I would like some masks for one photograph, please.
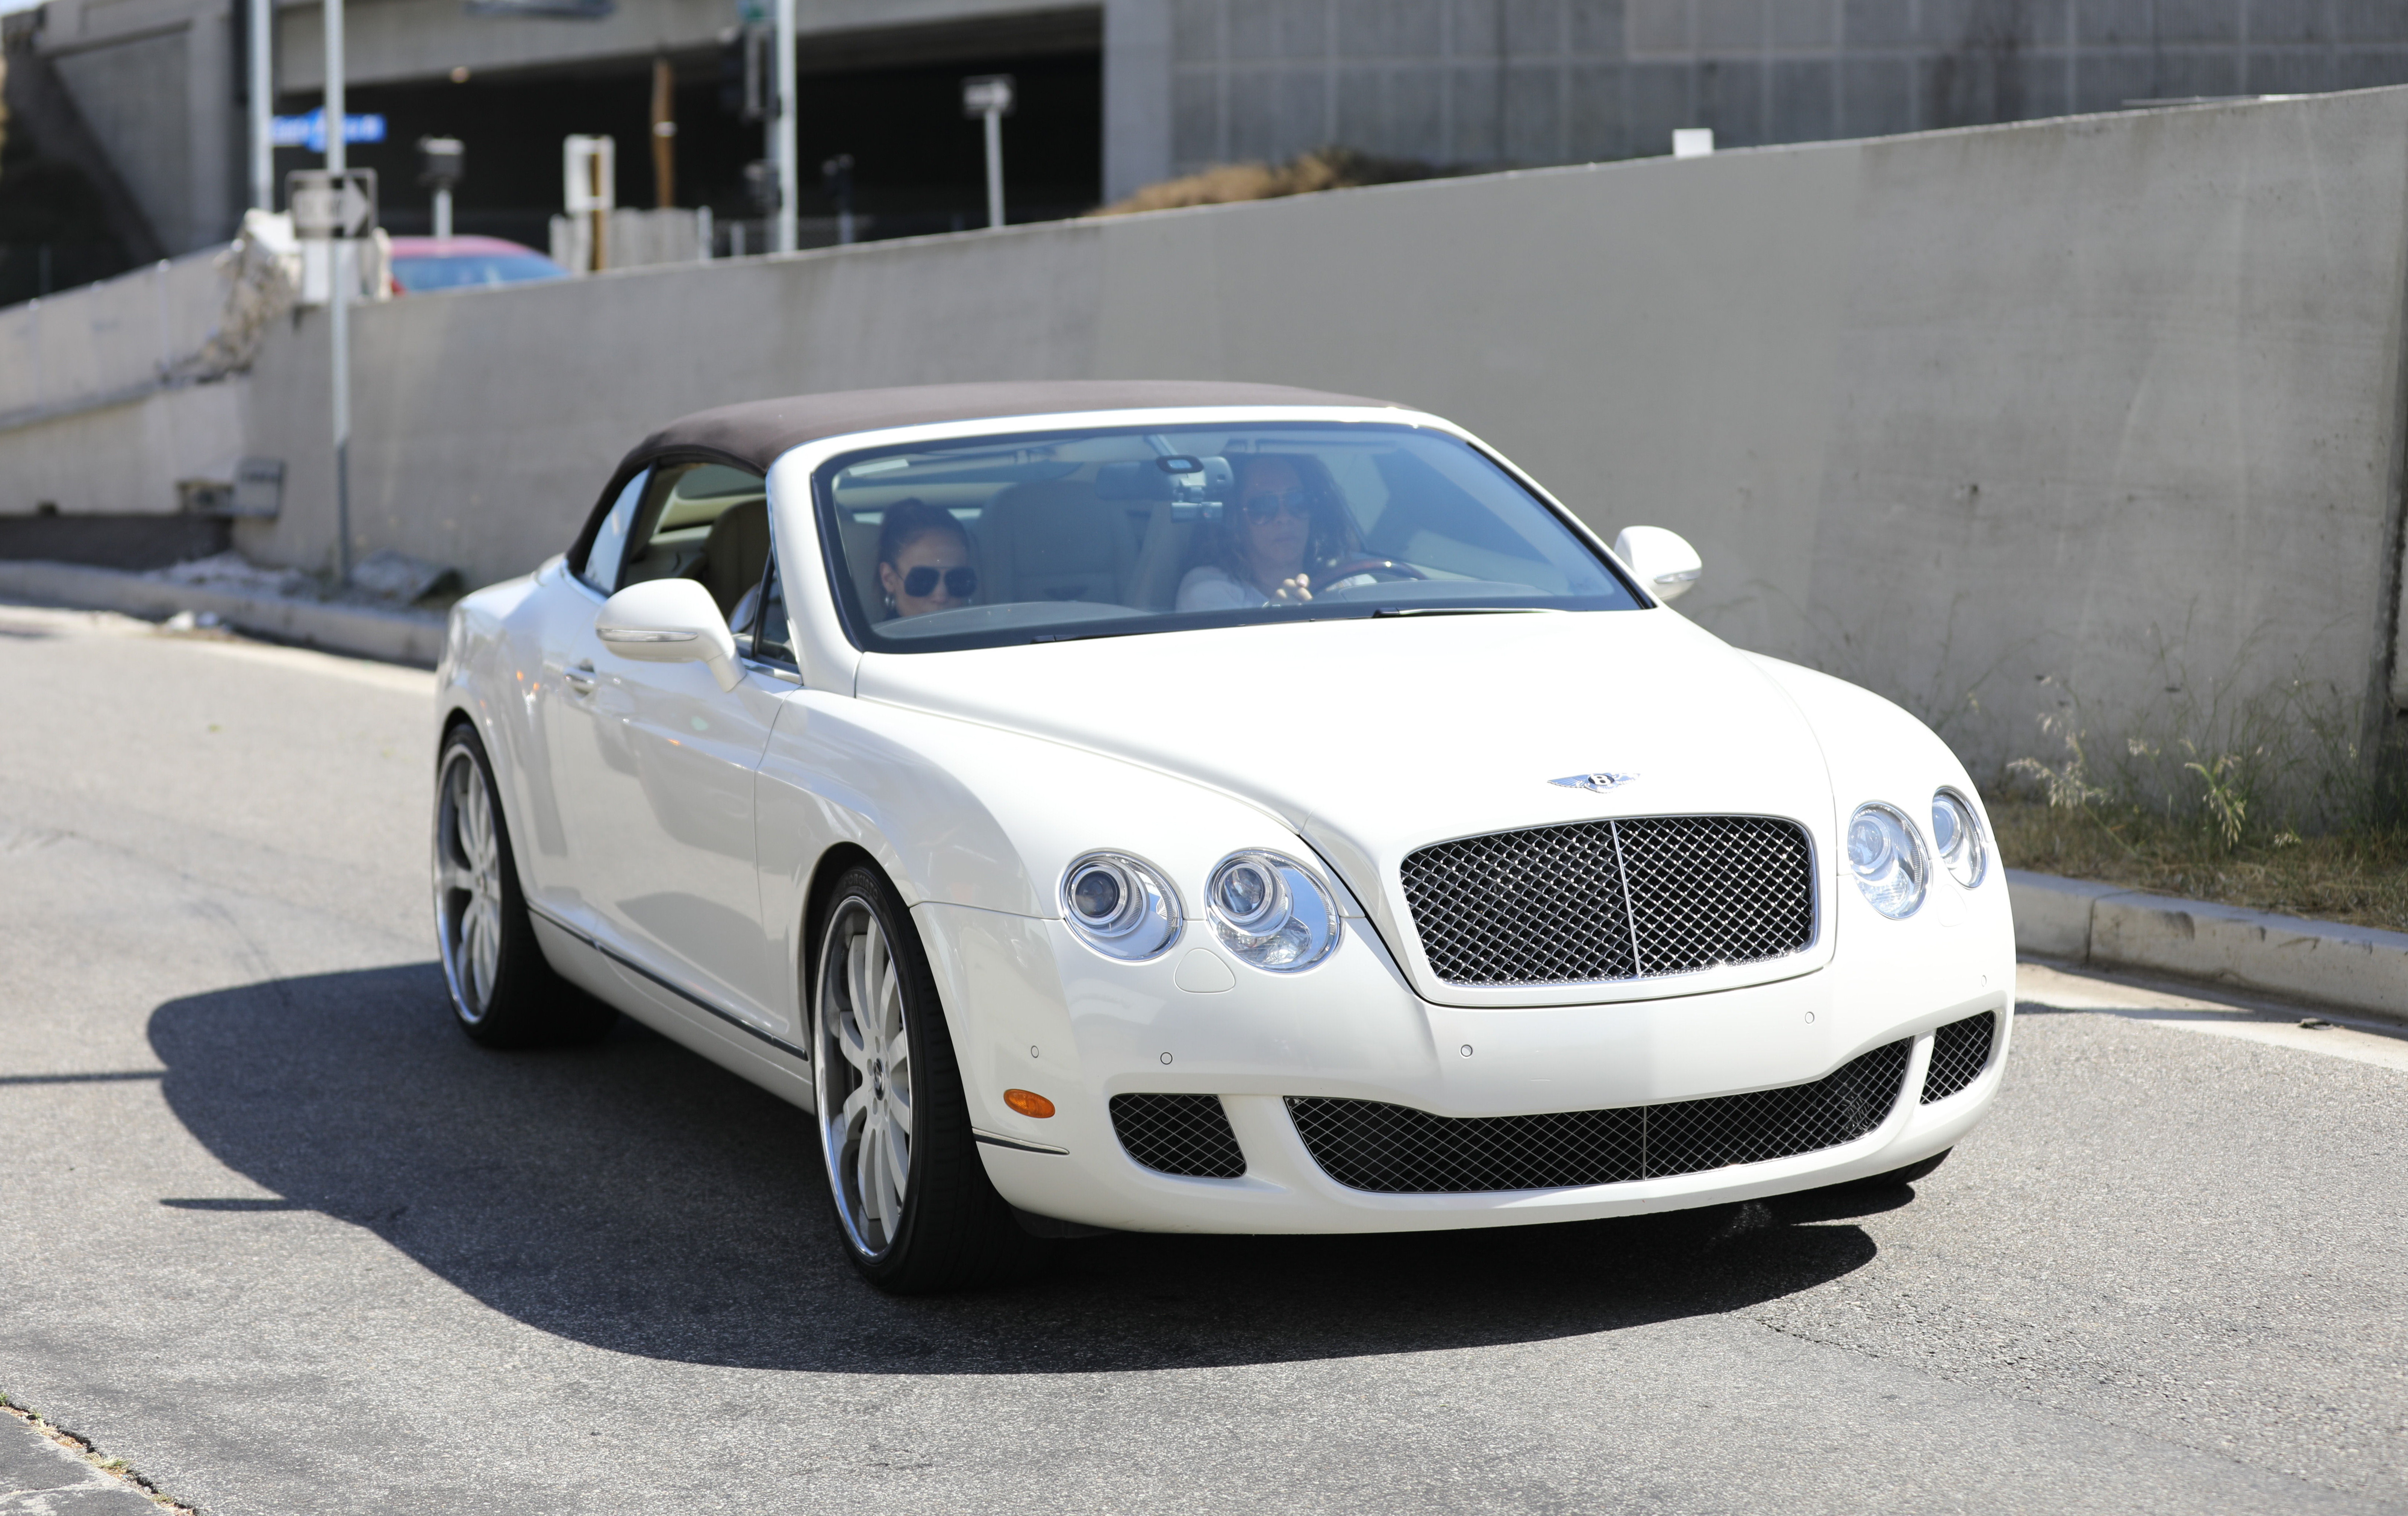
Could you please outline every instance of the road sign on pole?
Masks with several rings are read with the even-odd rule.
[[[587,250],[583,266],[573,272],[598,272],[609,266],[608,233],[609,214],[615,207],[615,139],[608,136],[571,135],[564,138],[564,208],[570,217],[584,217]]]
[[[272,146],[283,148],[305,148],[309,151],[322,153],[327,150],[328,134],[325,110],[321,107],[300,115],[273,117],[271,132]],[[382,114],[345,114],[342,139],[346,144],[379,144],[386,140],[387,120]]]
[[[375,225],[377,207],[377,177],[374,170],[294,170],[287,175],[287,203],[297,236],[318,239],[352,239],[366,236]]]
[[[986,184],[990,227],[998,228],[1005,224],[1000,128],[1000,118],[1015,109],[1015,80],[1010,75],[968,77],[963,82],[963,107],[965,117],[982,117],[985,155]]]

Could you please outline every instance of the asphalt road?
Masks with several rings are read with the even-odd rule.
[[[1109,1238],[1082,1243],[1041,1282],[963,1298],[890,1301],[859,1284],[838,1252],[801,1115],[631,1023],[585,1051],[493,1054],[450,1027],[424,919],[428,676],[284,650],[165,636],[116,619],[0,607],[0,1388],[208,1512],[994,1511],[2204,1511],[2408,1509],[2408,1043],[2032,969],[1998,1115],[1919,1187],[1840,1204],[1807,1196],[1724,1217],[1721,1233],[1653,1221],[1385,1239]]]

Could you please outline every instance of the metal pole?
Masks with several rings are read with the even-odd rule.
[[[796,0],[777,0],[775,13],[776,97],[772,129],[772,157],[777,164],[779,203],[776,212],[775,250],[782,252],[796,251],[798,243],[797,203],[799,186],[796,103],[797,62],[796,49]]]
[[[272,72],[273,0],[249,0],[249,55],[251,205],[265,213],[274,211],[272,120],[274,107]]]
[[[433,191],[433,236],[442,239],[452,237],[452,192],[446,186]]]
[[[990,108],[982,112],[985,151],[986,189],[990,229],[1004,226],[1004,202],[999,109]]]
[[[339,236],[330,243],[331,414],[337,496],[337,565],[340,583],[349,584],[353,565],[348,481],[348,446],[351,428],[349,370],[349,309],[352,293],[352,239]],[[326,138],[325,166],[334,175],[346,171],[343,25],[343,0],[323,0],[325,63],[324,113]]]

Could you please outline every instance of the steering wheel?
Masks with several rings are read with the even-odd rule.
[[[1312,587],[1315,594],[1373,583],[1426,579],[1428,575],[1412,565],[1390,559],[1364,557],[1331,565],[1314,576]]]

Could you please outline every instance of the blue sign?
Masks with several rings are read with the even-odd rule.
[[[324,110],[321,107],[303,115],[273,117],[271,145],[280,148],[305,148],[309,151],[323,154],[327,142]],[[386,118],[380,114],[347,114],[344,119],[343,140],[348,144],[382,143],[386,138]]]

